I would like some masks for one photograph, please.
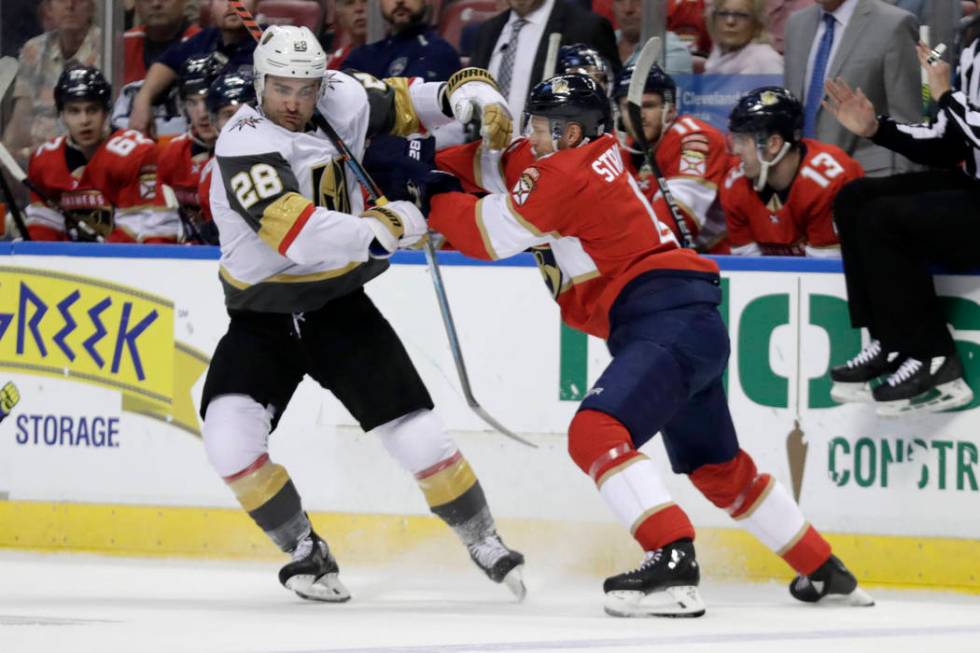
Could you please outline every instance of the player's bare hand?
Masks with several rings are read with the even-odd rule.
[[[825,81],[826,98],[822,103],[823,107],[831,113],[846,128],[857,135],[870,138],[877,132],[878,122],[873,105],[860,88],[853,90],[843,78],[839,77],[835,80],[829,79]]]
[[[951,89],[951,68],[949,64],[941,59],[936,58],[930,59],[932,51],[928,46],[921,42],[916,45],[917,54],[921,66],[925,69],[931,96],[934,100],[938,101],[943,94]]]
[[[150,131],[153,120],[153,114],[152,107],[147,103],[142,101],[138,95],[134,99],[129,117],[128,128],[136,130],[148,135],[151,135]]]

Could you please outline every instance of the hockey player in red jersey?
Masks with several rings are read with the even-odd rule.
[[[217,234],[204,227],[198,190],[205,168],[212,157],[217,131],[210,121],[206,100],[209,86],[216,76],[220,65],[211,54],[192,56],[185,61],[179,75],[179,95],[185,117],[189,126],[187,131],[164,145],[159,157],[158,175],[161,183],[165,184],[175,192],[188,241],[200,244],[218,244],[210,239]]]
[[[733,254],[756,256],[764,255],[840,257],[839,241],[833,224],[832,205],[837,193],[846,183],[864,175],[861,166],[838,147],[801,136],[803,121],[803,105],[787,90],[780,87],[762,87],[742,97],[730,114],[729,127],[732,149],[741,162],[731,168],[720,191],[721,201],[727,219],[729,238]]]
[[[709,500],[727,512],[798,571],[789,592],[800,601],[815,602],[830,596],[866,606],[872,603],[820,534],[807,521],[785,488],[771,475],[758,472],[751,456],[740,448],[728,407],[722,378],[729,354],[729,339],[717,307],[722,299],[717,264],[679,245],[625,168],[616,139],[607,133],[611,117],[607,99],[591,77],[563,74],[537,85],[529,95],[526,135],[502,154],[482,149],[479,142],[445,150],[437,157],[440,169],[459,175],[467,189],[489,193],[482,197],[456,192],[433,195],[429,223],[462,252],[483,259],[505,258],[535,246],[538,262],[567,324],[607,341],[613,360],[587,394],[569,428],[567,448],[576,465],[592,478],[605,502],[646,552],[640,568],[608,578],[604,584],[606,612],[618,616],[699,616],[705,610],[697,589],[700,575],[693,544],[695,531],[685,512],[672,501],[655,464],[638,449],[660,431],[674,472],[684,473]]]
[[[654,64],[647,77],[642,104],[642,126],[647,141],[654,150],[657,163],[671,192],[687,222],[688,229],[694,241],[691,245],[699,251],[720,254],[728,253],[724,216],[718,198],[718,189],[724,179],[730,163],[725,137],[720,131],[703,121],[689,115],[677,115],[676,86],[671,77]],[[670,215],[665,201],[661,195],[651,170],[643,165],[644,153],[629,150],[630,154],[625,160],[631,172],[637,177],[640,187],[662,215]],[[632,64],[625,68],[616,79],[613,94],[626,128],[632,130],[626,110],[627,95],[634,68]]]
[[[32,193],[31,202],[26,211],[27,228],[33,240],[104,240],[110,242],[168,243],[177,241],[183,235],[176,207],[167,205],[156,175],[157,151],[155,143],[134,130],[120,130],[105,136],[111,89],[103,74],[93,67],[79,66],[66,69],[59,78],[54,91],[56,105],[69,135],[55,138],[39,147],[32,155],[29,163],[28,178],[44,197]]]
[[[210,122],[217,135],[242,104],[253,104],[256,100],[252,76],[237,71],[223,74],[213,81],[206,94],[206,104]],[[211,177],[215,159],[211,158],[201,171],[198,193],[198,201],[201,212],[201,225],[200,232],[208,244],[218,244],[218,234],[211,215],[209,200]]]

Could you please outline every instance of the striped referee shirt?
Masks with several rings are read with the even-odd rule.
[[[935,120],[928,123],[911,124],[899,123],[886,116],[879,116],[879,128],[871,140],[875,143],[901,154],[913,161],[927,166],[948,168],[962,165],[964,172],[980,182],[980,37],[961,53],[959,71],[960,77],[959,90],[947,91],[938,101],[939,112]]]

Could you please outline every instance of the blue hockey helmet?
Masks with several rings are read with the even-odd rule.
[[[252,77],[246,73],[240,72],[232,72],[217,77],[211,84],[208,90],[206,101],[209,113],[216,115],[223,108],[227,106],[254,103],[256,98],[254,85]]]
[[[606,132],[611,126],[611,113],[609,101],[603,89],[593,78],[586,75],[574,73],[555,76],[538,84],[531,90],[525,108],[525,129],[531,116],[543,116],[552,121],[553,131],[556,123],[575,122],[581,125],[585,138],[595,138]]]
[[[660,94],[664,103],[676,104],[676,85],[673,79],[655,63],[648,74],[644,89],[645,93]],[[623,69],[616,79],[613,90],[613,97],[617,102],[622,98],[627,96],[633,73],[635,69],[635,64],[631,64]]]
[[[62,112],[67,102],[80,100],[93,101],[101,105],[108,112],[110,108],[112,92],[111,86],[102,73],[96,67],[83,65],[74,65],[65,68],[57,80],[54,91],[55,102],[57,111]]]
[[[731,111],[729,118],[729,132],[767,136],[773,134],[778,134],[788,143],[797,143],[801,138],[804,120],[802,103],[788,90],[777,86],[767,86],[752,90],[740,99]]]

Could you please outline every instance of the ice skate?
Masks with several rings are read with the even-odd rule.
[[[869,607],[874,605],[874,601],[865,591],[858,587],[857,580],[836,556],[831,555],[829,559],[814,572],[808,576],[798,576],[789,584],[789,591],[794,598],[803,602],[812,603],[817,602]]]
[[[293,560],[282,568],[279,573],[279,578],[282,585],[291,590],[304,599],[328,602],[344,602],[350,599],[350,593],[338,578],[339,568],[326,543],[313,532],[301,541],[292,553]]]
[[[523,581],[523,573],[524,558],[522,554],[507,547],[502,541],[499,535],[494,532],[468,547],[471,559],[481,568],[492,581],[506,585],[520,602],[526,597],[526,588]]]
[[[858,354],[845,363],[830,370],[832,385],[830,393],[833,400],[839,403],[854,402],[862,402],[869,403],[873,401],[872,387],[879,378],[894,373],[898,368],[904,359],[898,352],[885,352],[879,340],[872,340]]]
[[[873,396],[877,406],[877,414],[886,417],[893,417],[915,412],[938,412],[960,407],[970,403],[973,398],[973,391],[964,380],[963,366],[957,354],[944,357],[933,357],[928,362],[909,358],[879,386],[873,390]]]
[[[681,540],[645,554],[644,560],[638,569],[607,578],[603,587],[606,596],[604,608],[608,615],[620,617],[699,617],[705,613],[705,607],[697,588],[700,578],[700,572],[691,540]]]

